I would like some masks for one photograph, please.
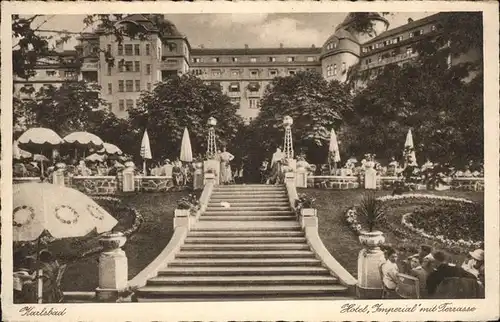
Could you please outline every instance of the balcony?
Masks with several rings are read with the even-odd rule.
[[[225,94],[228,94],[226,95],[232,98],[237,98],[241,97],[241,92],[239,91],[229,91]]]
[[[360,69],[361,71],[365,70],[379,67],[408,60],[412,59],[418,56],[418,53],[414,52],[416,53],[407,54],[409,53],[400,54],[390,57],[383,59],[380,61],[374,62],[367,64],[363,64],[361,68]]]
[[[160,67],[162,70],[165,69],[170,69],[175,68],[180,65],[180,61],[176,60],[166,60],[161,62]]]

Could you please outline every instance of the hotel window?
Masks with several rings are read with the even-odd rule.
[[[135,101],[135,106],[138,107],[139,105],[139,101],[141,100],[137,99]]]
[[[220,69],[214,69],[211,71],[212,75],[212,76],[216,77],[220,77],[222,74]]]
[[[251,92],[258,92],[260,88],[260,84],[257,82],[252,82],[248,84],[247,89]]]
[[[344,61],[342,64],[342,73],[345,73],[347,70],[346,64]]]
[[[134,63],[135,67],[134,65],[135,69],[135,72],[140,72],[140,61],[135,61]]]
[[[257,58],[255,57],[251,57],[250,60],[250,62],[255,63],[257,60]]]
[[[147,64],[146,67],[146,75],[151,75],[151,64]]]
[[[51,70],[47,70],[46,73],[46,75],[51,77],[56,76],[56,71]]]
[[[276,61],[276,57],[269,57],[269,62],[275,62]]]
[[[112,72],[112,68],[111,64],[108,63],[107,66],[107,75],[110,76],[111,76]]]
[[[71,78],[75,76],[75,73],[72,71],[65,71],[65,77],[67,78]]]
[[[111,53],[111,49],[112,51],[111,46],[109,43],[107,46],[107,52],[110,53]]]
[[[238,83],[231,83],[229,86],[229,92],[240,92],[240,84]]]
[[[289,70],[288,73],[290,75],[295,75],[296,73],[296,71],[294,70]]]
[[[363,47],[362,50],[363,53],[366,53],[368,51],[366,47]]]
[[[250,98],[249,101],[249,108],[254,109],[258,109],[259,107],[259,98]]]
[[[232,57],[232,62],[238,62],[238,57]]]
[[[133,92],[134,90],[134,84],[133,80],[126,80],[125,83],[125,91],[128,92]]]
[[[119,87],[118,91],[120,92],[124,92],[124,80],[120,80],[118,81]]]
[[[413,52],[413,48],[411,47],[407,47],[406,49],[406,53],[407,55],[411,55]]]
[[[373,46],[369,46],[368,48],[370,51],[373,50]]]
[[[196,63],[200,63],[201,62],[201,58],[193,58],[193,62]]]
[[[258,77],[259,75],[259,71],[257,70],[250,70],[250,76],[253,77]]]
[[[140,80],[135,80],[135,88],[136,92],[140,92],[141,90]]]
[[[174,59],[167,59],[167,61],[165,61],[169,64],[177,64],[178,61]]]
[[[232,97],[230,100],[232,104],[239,105],[240,105],[240,103],[241,99],[238,97]]]
[[[126,56],[132,56],[133,54],[133,46],[132,44],[128,44],[124,46],[124,51]]]
[[[145,51],[146,49],[146,56],[149,56],[150,54],[150,44],[146,44]]]
[[[234,70],[231,70],[231,76],[239,76],[240,74],[240,70],[236,70],[238,69]]]
[[[147,91],[151,91],[151,83],[148,82],[147,85]]]
[[[287,62],[294,62],[295,61],[295,57],[287,57]]]
[[[212,62],[217,63],[220,61],[219,57],[213,57],[212,60]]]
[[[119,111],[124,111],[125,109],[125,107],[124,100],[119,100]]]
[[[126,106],[127,110],[132,109],[134,105],[134,101],[131,99],[127,99],[126,102]]]
[[[108,83],[108,94],[112,94],[112,83]]]
[[[410,38],[413,38],[414,34],[414,32],[410,32],[409,35]]]
[[[398,39],[399,42],[403,41],[404,37],[403,36],[399,36]]]
[[[126,61],[124,65],[124,71],[127,72],[132,72],[133,70],[133,62],[131,61]]]
[[[134,47],[134,54],[138,56],[140,56],[140,46],[139,44],[135,44]]]
[[[118,45],[118,55],[123,55],[123,45]]]
[[[108,103],[107,106],[108,106],[108,110],[111,111],[112,111],[113,107],[112,103]]]
[[[379,63],[382,62],[382,58],[383,60],[382,55],[379,55],[378,57],[378,61]]]
[[[332,74],[332,65],[327,65],[327,76],[331,76]]]
[[[278,71],[273,69],[274,70],[269,70],[269,76],[274,77],[276,77],[278,75]]]
[[[396,56],[397,53],[396,50],[392,50],[394,51],[391,51],[391,55],[392,57]]]
[[[310,56],[309,57],[308,56],[306,60],[309,62],[311,62],[315,61],[314,57]]]
[[[393,38],[392,40],[392,44],[394,44],[398,43],[399,39],[397,38]]]
[[[337,66],[335,63],[333,66],[333,74],[334,76],[337,75]]]

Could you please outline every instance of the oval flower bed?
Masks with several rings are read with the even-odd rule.
[[[385,216],[380,224],[388,228],[395,235],[407,239],[417,235],[434,241],[445,247],[464,252],[468,250],[481,247],[484,239],[484,225],[483,206],[467,199],[425,194],[407,194],[394,196],[384,196],[376,199],[393,208],[413,208],[399,219],[398,216]],[[357,217],[356,208],[352,207],[345,214],[348,226],[359,235],[363,228]]]

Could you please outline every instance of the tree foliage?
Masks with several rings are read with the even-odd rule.
[[[229,149],[233,148],[232,144],[236,136],[243,125],[243,121],[237,114],[237,107],[231,104],[229,97],[223,94],[219,84],[207,85],[200,79],[190,75],[182,75],[157,84],[153,91],[142,93],[138,106],[128,111],[131,127],[135,129],[148,130],[152,150],[154,158],[175,158],[179,156],[181,140],[185,126],[189,131],[192,146],[194,155],[205,153],[208,133],[207,121],[209,117],[217,118],[216,134],[218,141],[218,145],[227,144]]]
[[[315,159],[321,158],[322,154],[326,160],[329,135],[332,128],[338,128],[343,122],[343,118],[346,112],[350,111],[352,107],[351,96],[347,87],[337,81],[327,82],[319,73],[307,71],[292,76],[275,78],[268,86],[261,101],[261,111],[252,124],[254,137],[262,153],[271,154],[278,146],[283,145],[284,131],[282,124],[284,116],[289,115],[294,119],[293,130],[293,137],[296,150],[304,150],[310,158]]]

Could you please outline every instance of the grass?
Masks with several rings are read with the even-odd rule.
[[[360,204],[363,194],[363,190],[349,190],[339,191],[335,190],[309,189],[298,189],[298,193],[304,193],[316,199],[315,206],[318,210],[319,234],[325,246],[337,261],[348,271],[355,277],[357,276],[357,265],[358,253],[362,249],[357,236],[346,225],[344,221],[344,213],[349,207]],[[479,202],[483,202],[484,194],[480,192],[440,191],[426,191],[421,193],[429,194],[450,196],[464,198]],[[386,239],[386,243],[397,244],[401,241],[390,232],[383,228],[384,227],[374,227],[383,231]],[[392,213],[391,215],[402,215],[412,208],[411,206],[406,209]],[[389,191],[377,191],[375,195],[380,196],[389,194]],[[462,258],[455,257],[451,258],[456,262],[461,262]],[[415,246],[419,247],[420,243]]]
[[[136,208],[140,212],[144,218],[144,222],[140,228],[127,242],[123,248],[127,255],[128,261],[128,275],[129,279],[133,278],[153,260],[155,259],[168,243],[173,233],[173,214],[177,204],[177,200],[190,193],[186,192],[152,193],[143,193],[120,196],[124,203]],[[65,291],[94,291],[98,285],[98,253],[82,260],[69,264],[62,281],[62,289]]]

